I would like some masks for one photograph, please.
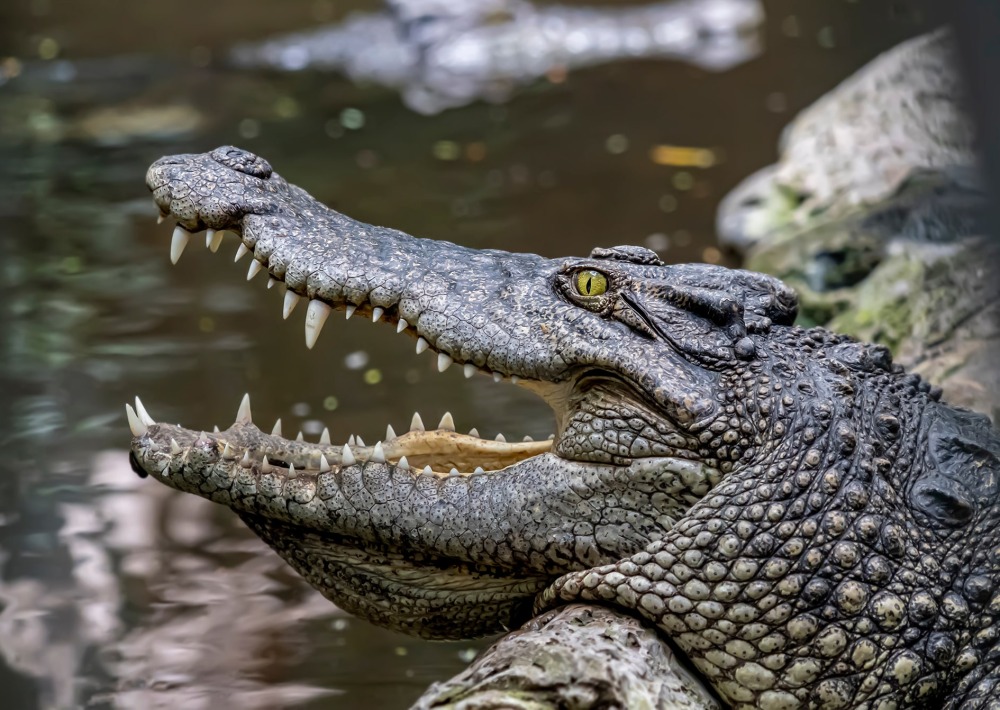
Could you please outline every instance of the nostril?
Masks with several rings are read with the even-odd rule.
[[[220,164],[246,174],[263,179],[270,177],[272,169],[268,162],[262,158],[248,151],[232,146],[222,146],[212,151],[209,156]]]

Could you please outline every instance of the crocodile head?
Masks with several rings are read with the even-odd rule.
[[[203,230],[214,247],[225,229],[240,236],[240,250],[252,252],[251,274],[263,268],[286,288],[285,313],[306,298],[305,343],[311,348],[332,309],[369,316],[415,338],[417,351],[433,350],[440,370],[453,366],[518,384],[544,397],[555,413],[556,433],[552,441],[511,443],[455,433],[449,416],[432,432],[417,421],[412,431],[366,447],[359,441],[333,445],[325,433],[319,443],[290,440],[253,426],[247,401],[230,429],[211,434],[155,422],[139,407],[131,412],[133,467],[167,484],[228,505],[321,591],[350,611],[381,624],[432,637],[469,636],[497,631],[527,609],[533,596],[560,573],[617,560],[657,539],[725,473],[755,457],[755,449],[776,433],[758,416],[747,416],[746,381],[758,381],[765,362],[757,352],[774,325],[789,325],[795,316],[795,294],[770,277],[705,265],[664,266],[652,251],[633,247],[596,249],[589,258],[545,259],[535,255],[470,249],[361,223],[329,209],[273,172],[266,160],[227,146],[208,153],[162,158],[150,168],[146,181],[163,216],[177,221],[170,253],[175,261],[192,232]]]

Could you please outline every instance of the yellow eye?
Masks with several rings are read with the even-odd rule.
[[[595,270],[586,270],[578,273],[576,280],[576,288],[579,293],[584,296],[596,296],[604,294],[607,290],[607,277],[603,274]]]

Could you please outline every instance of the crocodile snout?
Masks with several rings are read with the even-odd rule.
[[[270,177],[273,171],[269,163],[264,159],[246,150],[232,146],[221,146],[210,153],[211,158],[222,165],[251,176],[263,179]]]

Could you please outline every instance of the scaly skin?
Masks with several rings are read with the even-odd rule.
[[[161,210],[188,230],[234,230],[272,277],[309,302],[307,342],[332,308],[353,308],[399,326],[439,353],[439,367],[455,362],[517,381],[547,399],[557,416],[555,441],[509,445],[443,431],[414,431],[371,447],[316,445],[264,434],[250,423],[248,403],[226,432],[201,434],[131,413],[133,467],[170,485],[227,504],[322,592],[346,608],[378,623],[434,638],[484,634],[523,621],[535,595],[539,607],[571,600],[596,600],[636,611],[667,633],[717,691],[736,707],[969,707],[986,706],[996,679],[995,621],[1000,615],[1000,513],[997,506],[1000,439],[985,418],[945,406],[927,384],[892,364],[887,351],[823,331],[794,328],[795,296],[779,282],[757,274],[702,265],[665,266],[647,249],[620,247],[566,260],[474,250],[365,225],[330,210],[274,174],[264,160],[236,148],[163,159],[152,166],[146,179]],[[593,270],[605,276],[606,293],[583,296],[578,275]]]

